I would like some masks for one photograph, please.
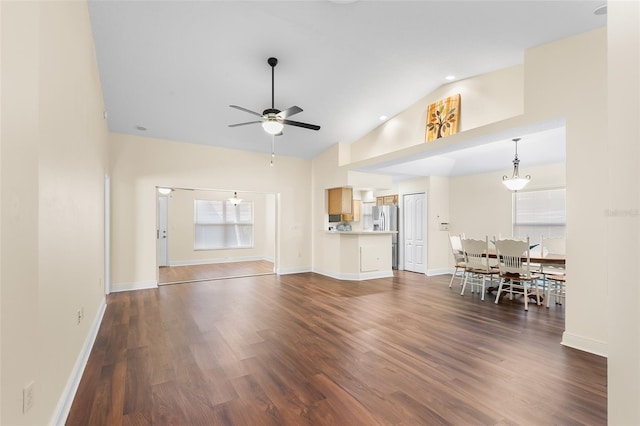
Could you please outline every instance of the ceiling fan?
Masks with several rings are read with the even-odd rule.
[[[271,66],[272,76],[272,99],[271,108],[265,109],[262,114],[236,105],[229,105],[231,107],[251,114],[262,118],[260,120],[234,124],[229,125],[229,127],[235,127],[257,123],[261,123],[264,130],[268,133],[276,136],[281,135],[284,125],[288,125],[305,128],[318,131],[321,126],[289,120],[288,117],[303,111],[300,107],[296,106],[291,107],[282,111],[275,108],[274,103],[274,69],[278,62],[277,58],[271,57],[266,62]]]

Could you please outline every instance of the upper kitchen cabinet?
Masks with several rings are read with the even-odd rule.
[[[353,214],[352,199],[353,201],[353,192],[352,188],[346,187],[342,187],[338,188],[332,188],[328,190],[328,214]]]
[[[343,214],[342,216],[342,220],[345,221],[352,221],[359,222],[361,219],[361,200],[357,200],[355,198],[352,202],[352,213],[350,214]]]
[[[389,205],[398,205],[398,196],[399,195],[396,194],[392,195],[382,196],[376,197],[376,206]]]

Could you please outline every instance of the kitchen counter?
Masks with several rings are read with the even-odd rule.
[[[320,231],[322,248],[318,253],[318,266],[314,271],[341,280],[366,280],[393,276],[392,265],[392,236],[398,231],[331,231],[326,230]]]

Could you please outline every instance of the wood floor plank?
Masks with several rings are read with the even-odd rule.
[[[166,286],[155,289],[109,295],[105,315],[67,420],[68,425],[118,424],[127,425],[374,425],[459,424],[490,425],[533,425],[550,424],[605,425],[607,421],[607,376],[606,359],[560,345],[564,326],[564,306],[531,306],[526,313],[519,298],[495,305],[489,297],[481,302],[479,294],[460,296],[458,288],[448,289],[449,276],[432,277],[396,270],[393,277],[357,282],[341,281],[314,274],[266,275]]]

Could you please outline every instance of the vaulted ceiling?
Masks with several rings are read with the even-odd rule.
[[[248,113],[229,107],[232,103],[260,113],[271,106],[271,71],[266,58],[273,56],[280,60],[275,70],[275,108],[283,109],[296,105],[305,110],[291,119],[321,125],[320,131],[287,126],[274,142],[277,154],[310,159],[337,142],[351,143],[381,124],[380,115],[394,116],[444,83],[447,75],[462,79],[522,63],[525,49],[604,26],[607,18],[593,13],[603,1],[346,1],[342,0],[258,1],[139,1],[89,0],[89,7],[109,125],[114,132],[260,152],[271,152],[271,137],[257,124],[231,128],[227,125],[257,119]],[[504,143],[510,159],[513,155],[513,145]],[[464,153],[457,153],[456,161],[464,165]],[[454,176],[456,166],[442,172]]]

